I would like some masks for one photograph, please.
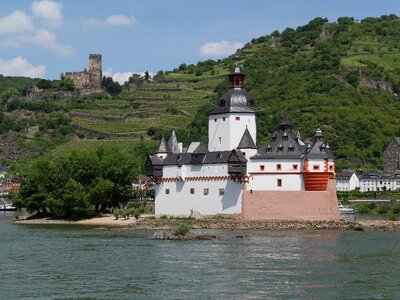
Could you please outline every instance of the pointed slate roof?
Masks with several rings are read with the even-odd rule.
[[[171,153],[180,153],[180,151],[178,143],[176,136],[175,131],[173,130],[170,137],[168,141],[168,147]]]
[[[241,139],[237,148],[238,149],[257,149],[257,147],[248,129],[249,128],[246,128]]]
[[[159,147],[157,149],[156,153],[168,153],[170,152],[164,136],[162,136],[162,138],[160,142]]]
[[[306,158],[311,159],[333,159],[334,157],[329,148],[324,142],[324,138],[321,130],[317,129],[315,136],[315,141],[311,148],[312,149],[309,149],[305,156]]]
[[[272,139],[260,148],[258,149],[257,154],[250,158],[255,159],[299,159],[303,157],[305,153],[305,147],[299,143],[299,140],[296,135],[292,132],[288,126],[292,124],[286,119],[278,126],[278,130],[274,134]]]
[[[204,154],[208,152],[208,150],[206,146],[202,143],[199,143],[198,147],[193,151],[193,153],[202,154]]]

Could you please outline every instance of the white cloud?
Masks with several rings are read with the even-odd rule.
[[[38,45],[46,48],[53,51],[57,54],[63,56],[70,56],[75,53],[75,49],[71,46],[67,45],[59,44],[55,35],[51,32],[47,30],[43,29],[38,29],[31,35],[22,35],[16,38],[16,40],[22,43],[29,43]]]
[[[33,66],[32,64],[27,61],[27,59],[19,56],[8,60],[4,60],[0,59],[0,74],[7,76],[22,76],[35,78],[40,77],[38,78],[43,78],[45,74],[46,68],[44,65]]]
[[[110,25],[118,26],[131,25],[135,22],[135,20],[134,18],[119,14],[114,14],[116,15],[112,15],[106,18],[106,23]]]
[[[115,15],[108,16],[105,20],[94,18],[90,18],[83,21],[84,26],[85,25],[94,26],[123,26],[132,25],[136,23],[136,19],[133,17],[126,16],[121,14],[113,14]]]
[[[32,10],[35,17],[41,18],[48,24],[55,27],[58,27],[62,25],[63,17],[61,11],[62,5],[59,3],[54,2],[49,0],[43,0],[41,1],[37,1],[33,2],[32,6]]]
[[[144,76],[145,72],[135,72],[131,71],[125,72],[117,72],[113,73],[111,69],[107,69],[109,70],[103,72],[103,76],[110,77],[115,81],[116,81],[121,84],[123,84],[134,74],[138,74],[142,76]],[[152,78],[155,74],[154,73],[149,71],[149,74]]]
[[[24,12],[17,10],[5,17],[0,18],[0,34],[11,34],[27,32],[33,30],[32,18],[24,13]]]
[[[219,42],[210,42],[206,43],[200,47],[200,54],[205,56],[212,55],[214,56],[225,55],[233,54],[236,50],[243,47],[244,45],[239,42],[235,42],[221,41]]]

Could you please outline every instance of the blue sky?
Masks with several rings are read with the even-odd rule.
[[[289,27],[297,27],[318,16],[334,21],[341,16],[351,16],[359,20],[369,16],[374,17],[392,13],[400,15],[400,0],[281,0],[277,1],[263,0],[200,0],[144,0],[140,1],[120,0],[44,0],[40,1],[16,0],[0,0],[0,73],[7,75],[37,76],[56,80],[63,71],[81,71],[87,66],[88,53],[101,53],[103,57],[103,70],[122,81],[132,72],[167,70],[177,67],[181,63],[195,63],[201,60],[222,58],[234,52],[236,48],[256,37]]]

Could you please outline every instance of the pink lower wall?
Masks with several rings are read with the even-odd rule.
[[[338,200],[336,194],[336,179],[329,179],[328,185],[326,191],[254,191],[252,192],[244,190],[242,202],[242,218],[245,220],[330,220],[336,221],[340,219]]]

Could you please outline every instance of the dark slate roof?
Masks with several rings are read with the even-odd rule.
[[[202,143],[200,143],[198,147],[192,152],[195,153],[200,154],[198,153],[204,154],[208,152],[208,150],[206,146]]]
[[[167,144],[164,135],[161,140],[158,148],[157,149],[156,153],[169,153],[170,151],[170,150]]]
[[[233,151],[215,151],[217,152],[197,153],[171,154],[168,154],[161,164],[166,165],[179,165],[179,166],[192,164],[192,156],[198,156],[202,159],[201,164],[210,164],[227,163],[232,152]],[[247,161],[246,159],[240,151],[236,152],[241,158],[242,160]]]
[[[400,137],[394,137],[394,139],[400,146]]]
[[[241,139],[237,148],[238,149],[257,149],[256,145],[248,129],[246,128]]]
[[[306,158],[311,159],[333,159],[334,157],[330,150],[328,145],[326,144],[325,144],[322,132],[319,128],[316,132],[314,144],[312,145],[311,149],[308,150],[305,156]]]
[[[284,116],[281,121],[279,125],[282,128],[292,128],[293,125],[292,124],[288,119],[286,116]]]
[[[250,158],[255,159],[298,159],[303,157],[305,153],[305,149],[304,145],[300,145],[297,136],[287,129],[280,127],[274,134],[271,140],[264,145],[258,149],[257,154]]]
[[[365,171],[364,173],[363,171],[361,178],[364,179],[368,179],[368,178],[372,179],[376,178],[380,178],[380,174],[376,172],[372,171]]]
[[[219,106],[214,108],[209,114],[212,115],[216,114],[235,113],[256,113],[255,101],[252,108],[250,105],[250,100],[254,101],[251,95],[243,88],[231,88],[221,97],[219,105],[223,99],[225,102],[225,104],[223,107]]]
[[[173,130],[170,137],[168,141],[168,149],[169,149],[171,153],[180,153],[180,151],[178,143],[176,136],[175,131]]]
[[[349,180],[351,177],[355,172],[354,170],[342,170],[341,172],[337,172],[336,175],[336,179],[339,180]]]
[[[150,156],[148,157],[150,158],[148,158],[152,164],[153,165],[163,165],[163,161],[155,154]]]

